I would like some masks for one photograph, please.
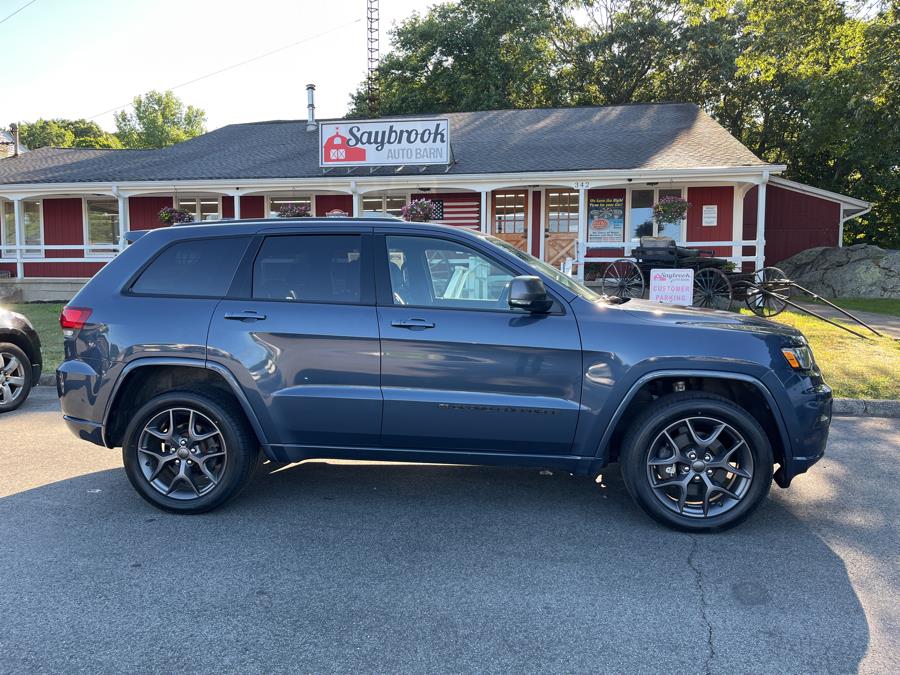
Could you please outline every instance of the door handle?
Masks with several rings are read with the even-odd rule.
[[[394,321],[390,324],[394,327],[405,328],[413,330],[422,330],[436,327],[435,324],[420,318],[415,318],[402,321]]]
[[[223,316],[226,320],[253,321],[265,320],[267,318],[265,314],[261,314],[253,310],[243,310],[245,311],[234,313],[227,313]]]

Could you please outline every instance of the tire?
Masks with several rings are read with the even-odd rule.
[[[17,409],[27,398],[33,386],[33,375],[31,359],[17,346],[11,343],[0,342],[0,413],[7,412]]]
[[[126,428],[123,443],[123,460],[127,477],[137,492],[152,505],[168,512],[190,514],[207,512],[218,507],[236,495],[247,483],[257,465],[260,452],[258,441],[243,412],[232,397],[216,390],[206,389],[199,392],[175,391],[156,396],[140,408]]]
[[[773,451],[764,430],[752,415],[726,398],[704,392],[685,392],[658,398],[636,418],[627,431],[620,448],[620,463],[626,488],[641,508],[658,522],[683,531],[706,531],[723,530],[739,524],[758,507],[770,489],[773,473]]]

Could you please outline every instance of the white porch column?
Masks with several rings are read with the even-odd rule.
[[[362,215],[361,210],[361,200],[357,184],[354,179],[350,184],[351,204],[352,202],[351,211],[351,217],[358,218]]]
[[[588,189],[583,187],[579,189],[579,199],[578,206],[579,210],[578,229],[578,239],[576,247],[576,258],[579,262],[577,267],[578,271],[577,278],[583,281],[584,277],[584,262],[580,262],[585,259],[586,251],[588,216],[587,201]]]
[[[733,194],[733,212],[732,216],[733,224],[732,241],[737,242],[743,240],[743,210],[744,200],[747,190],[747,185],[735,184]],[[741,263],[740,258],[743,254],[743,247],[740,245],[732,245],[732,260],[740,271]]]
[[[123,244],[122,238],[129,230],[128,197],[120,193],[117,194],[118,212],[118,229],[117,238],[122,246]]]
[[[22,247],[25,241],[24,230],[24,214],[22,198],[17,196],[13,201],[14,209],[14,219],[16,254],[16,274],[19,279],[24,278],[24,266],[22,261],[23,253]]]
[[[490,216],[488,202],[488,196],[489,192],[481,189],[480,194],[480,208],[481,232],[486,234],[490,232],[489,221]]]
[[[239,193],[234,193],[233,197],[234,209],[234,219],[236,220],[241,218],[241,207],[240,203],[241,201],[241,197]],[[265,202],[265,197],[263,197],[263,198]]]
[[[766,202],[766,191],[767,183],[769,176],[767,171],[763,175],[763,181],[758,185],[757,208],[756,251],[756,259],[755,264],[757,269],[761,269],[765,264],[764,248],[765,244],[765,224]]]

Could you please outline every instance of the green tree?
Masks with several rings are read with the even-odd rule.
[[[30,149],[50,146],[56,147],[118,148],[122,145],[115,136],[104,131],[98,124],[82,119],[77,120],[57,119],[39,119],[34,122],[20,124],[20,137],[23,144]]]
[[[423,15],[415,13],[391,31],[393,51],[384,57],[379,68],[381,115],[537,106],[560,103],[555,94],[560,90],[553,83],[554,51],[549,38],[557,20],[564,18],[551,0],[460,0],[460,2],[438,5]],[[350,116],[370,115],[364,82],[351,97]]]
[[[900,24],[896,2],[871,3],[836,0],[463,0],[438,6],[401,22],[391,33],[393,50],[380,65],[381,114],[420,113],[537,106],[679,101],[698,103],[762,159],[787,166],[786,177],[874,202],[871,213],[846,225],[845,239],[900,248]],[[364,85],[352,96],[351,115],[367,115]]]
[[[201,109],[184,103],[170,91],[163,92],[151,91],[141,96],[135,96],[131,111],[122,110],[114,116],[117,129],[116,135],[125,148],[161,148],[190,139],[205,132],[206,113]]]
[[[560,5],[567,12],[565,21],[555,27],[553,43],[561,56],[560,60],[564,65],[557,80],[570,90],[565,97],[577,104],[621,104],[659,101],[676,59],[683,22],[678,3],[673,0],[604,0],[597,2],[573,2]],[[586,14],[586,19],[576,23],[571,12],[577,8]]]

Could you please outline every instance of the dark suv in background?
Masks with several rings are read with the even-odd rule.
[[[32,324],[24,315],[4,309],[0,306],[0,413],[12,411],[20,406],[27,398],[33,386],[38,384],[42,370],[42,356],[40,339]]]
[[[617,304],[504,242],[466,230],[385,220],[306,220],[252,221],[161,229],[143,236],[102,270],[62,312],[66,356],[56,375],[66,423],[85,441],[122,449],[126,472],[135,489],[152,504],[174,512],[201,512],[222,504],[243,486],[257,463],[260,449],[275,463],[324,458],[540,466],[591,476],[618,460],[629,492],[647,513],[666,524],[690,530],[730,527],[744,518],[765,498],[773,479],[783,487],[823,456],[831,415],[831,397],[802,335],[788,327],[741,315],[632,301]]]

